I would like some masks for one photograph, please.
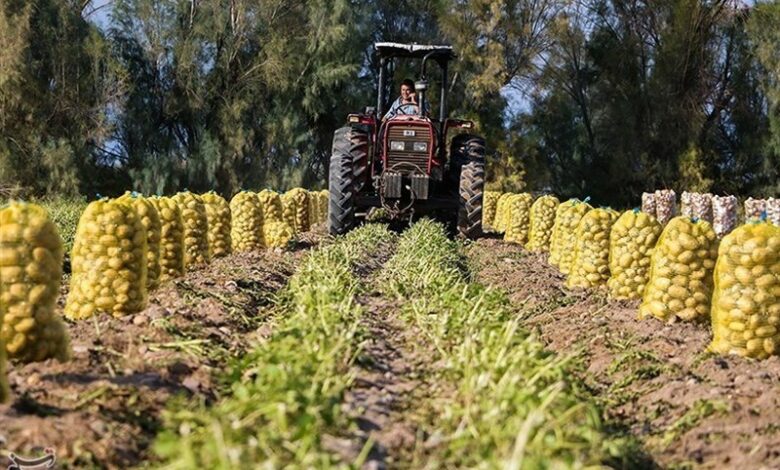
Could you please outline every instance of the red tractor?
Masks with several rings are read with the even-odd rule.
[[[380,66],[376,108],[368,108],[362,113],[349,115],[347,125],[335,131],[329,169],[329,232],[334,235],[341,235],[352,229],[374,208],[384,208],[392,219],[412,218],[416,215],[428,215],[445,222],[466,238],[475,238],[482,233],[482,209],[485,174],[485,143],[482,137],[459,131],[474,127],[471,121],[447,118],[447,65],[455,56],[451,46],[386,43],[375,43]],[[391,82],[395,59],[410,59],[419,61],[421,72],[414,85],[417,104],[402,104],[391,117],[384,116],[388,108],[387,84]],[[430,61],[437,63],[440,69],[438,118],[428,115],[429,101],[426,67]],[[450,140],[449,152],[445,149]]]

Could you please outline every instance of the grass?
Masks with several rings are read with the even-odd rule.
[[[460,247],[446,237],[443,227],[428,221],[421,221],[404,234],[399,242],[397,253],[387,264],[380,278],[388,279],[387,293],[407,300],[401,316],[427,334],[427,339],[438,352],[438,363],[445,364],[436,380],[449,383],[454,392],[433,402],[425,420],[422,426],[434,439],[417,451],[412,468],[574,468],[605,465],[630,468],[638,468],[632,458],[639,454],[633,440],[610,436],[593,399],[572,376],[576,365],[574,356],[558,356],[546,351],[539,340],[521,329],[517,318],[512,316],[506,294],[469,282],[464,267]]]
[[[157,439],[155,450],[163,460],[162,468],[177,469],[206,468],[212,469],[257,468],[324,468],[340,466],[339,458],[323,446],[323,436],[343,433],[351,424],[341,409],[342,396],[354,380],[349,368],[359,354],[361,331],[359,321],[363,310],[355,301],[355,295],[364,288],[355,272],[357,268],[391,243],[393,236],[383,227],[368,225],[327,246],[312,251],[290,281],[281,304],[283,313],[269,338],[234,364],[226,373],[226,380],[233,383],[229,395],[211,407],[179,401],[166,412],[164,430]]]

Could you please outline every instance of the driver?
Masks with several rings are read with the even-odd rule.
[[[418,106],[416,94],[414,90],[414,82],[410,79],[404,79],[401,84],[400,91],[400,95],[393,103],[383,119],[386,120],[398,114],[416,114],[418,111]],[[426,104],[424,114],[428,112],[427,102]]]

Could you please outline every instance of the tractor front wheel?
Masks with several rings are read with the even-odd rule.
[[[475,239],[482,235],[482,223],[483,193],[485,177],[485,166],[484,161],[472,161],[463,165],[460,172],[459,191],[459,199],[457,229],[459,234],[469,239]]]
[[[355,216],[355,197],[357,193],[365,183],[367,168],[366,162],[368,153],[368,137],[366,133],[350,127],[344,127],[337,130],[334,134],[332,153],[329,166],[329,201],[328,226],[330,235],[342,235],[353,229],[356,223]]]

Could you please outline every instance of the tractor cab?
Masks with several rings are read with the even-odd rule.
[[[461,129],[474,127],[470,121],[448,118],[448,64],[456,57],[451,45],[426,45],[379,42],[374,45],[378,65],[376,106],[348,116],[348,126],[335,131],[330,168],[331,212],[330,223],[332,233],[344,233],[371,208],[383,207],[393,219],[419,214],[449,217],[461,233],[470,236],[481,230],[481,182],[477,199],[473,194],[468,198],[470,207],[479,203],[480,219],[477,227],[473,208],[465,210],[471,213],[469,221],[456,222],[453,214],[461,214],[459,202],[464,165],[473,162],[482,169],[480,178],[484,178],[484,141],[480,137],[461,133]],[[404,103],[390,118],[385,116],[399,92],[393,85],[394,74],[400,70],[413,77],[416,104]],[[350,160],[351,174],[346,173],[346,160]],[[447,141],[452,142],[448,153]]]

